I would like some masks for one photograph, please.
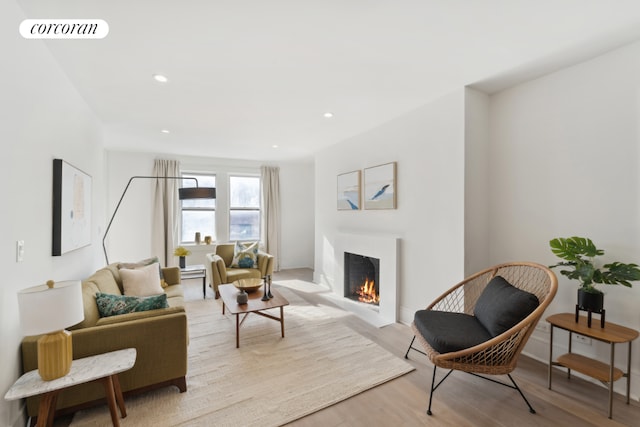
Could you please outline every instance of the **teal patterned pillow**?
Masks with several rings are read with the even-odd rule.
[[[237,268],[257,268],[257,259],[259,242],[255,242],[251,244],[243,244],[240,242],[236,241],[234,252],[234,257],[230,267]]]
[[[106,317],[134,312],[138,312],[164,308],[168,308],[167,295],[163,294],[146,297],[129,296],[106,294],[97,292],[96,295],[96,301],[100,317]]]

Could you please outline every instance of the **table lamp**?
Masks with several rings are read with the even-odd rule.
[[[72,334],[64,329],[80,322],[84,319],[84,312],[80,280],[55,282],[50,280],[45,284],[24,289],[18,292],[18,300],[21,329],[26,336],[45,334],[37,340],[38,372],[43,380],[48,381],[64,376],[69,372],[72,360]]]

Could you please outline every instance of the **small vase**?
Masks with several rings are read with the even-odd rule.
[[[179,267],[183,269],[185,268],[186,264],[186,257],[184,256],[180,256],[179,259]]]
[[[237,303],[241,305],[244,304],[246,304],[248,301],[248,294],[242,289],[237,295]]]

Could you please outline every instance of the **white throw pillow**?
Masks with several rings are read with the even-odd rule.
[[[158,267],[155,263],[147,266],[135,269],[120,269],[120,274],[122,279],[124,291],[124,295],[135,296],[150,296],[164,293],[158,273]]]

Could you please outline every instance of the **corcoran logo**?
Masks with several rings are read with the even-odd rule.
[[[107,36],[109,31],[109,27],[106,21],[99,19],[25,19],[20,25],[19,29],[20,33],[24,38],[31,39],[101,39]]]

